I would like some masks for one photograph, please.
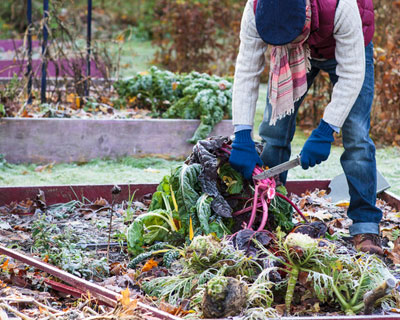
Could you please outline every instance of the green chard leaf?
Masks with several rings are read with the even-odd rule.
[[[137,219],[128,227],[127,232],[127,237],[128,251],[135,256],[138,255],[144,251],[142,247],[144,244],[144,226],[143,221],[139,220],[141,219]]]
[[[269,212],[273,213],[275,228],[279,226],[286,232],[287,232],[293,229],[294,225],[292,221],[292,215],[293,209],[290,204],[283,199],[278,197],[276,197],[271,201],[271,205],[269,207]],[[279,186],[276,188],[276,192],[286,195],[289,194],[284,186]]]
[[[233,169],[229,163],[226,163],[220,167],[218,171],[219,176],[227,186],[227,192],[230,194],[238,194],[242,192],[243,188],[243,180],[242,175],[237,172],[237,171]]]
[[[162,209],[156,209],[146,214],[142,214],[135,219],[129,227],[127,233],[128,248],[129,252],[135,256],[143,252],[142,246],[145,244],[151,244],[157,241],[165,241],[172,232],[171,228],[167,221],[167,212]],[[164,220],[161,216],[165,217]]]
[[[160,183],[157,188],[157,191],[153,194],[151,203],[149,207],[149,211],[152,211],[158,209],[166,209],[165,203],[164,202],[163,195],[169,200],[171,205],[172,205],[172,199],[170,199],[171,192],[170,189],[170,177],[171,176],[167,175],[163,177],[161,182]]]
[[[196,211],[198,220],[200,224],[200,228],[201,228],[205,235],[207,235],[212,232],[209,225],[209,221],[211,214],[211,203],[213,199],[206,194],[205,193],[197,200],[196,205]]]
[[[186,234],[188,234],[189,230],[190,220],[190,214],[192,207],[196,206],[196,202],[200,196],[201,189],[199,184],[198,177],[200,173],[202,168],[200,164],[194,164],[190,165],[184,164],[176,168],[170,179],[172,187],[174,191],[178,207],[178,211],[181,222]]]

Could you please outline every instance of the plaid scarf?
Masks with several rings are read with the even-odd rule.
[[[294,102],[298,101],[307,91],[307,79],[306,74],[310,67],[310,51],[306,41],[310,33],[311,23],[311,10],[310,1],[307,0],[306,7],[306,19],[302,34],[290,43],[282,46],[273,46],[271,51],[270,60],[270,68],[268,94],[272,109],[272,113],[270,119],[270,125],[275,125],[277,120],[291,114],[294,110]]]

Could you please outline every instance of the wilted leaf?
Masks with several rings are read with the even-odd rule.
[[[146,272],[149,271],[155,267],[159,266],[158,265],[158,262],[154,261],[156,260],[151,259],[149,260],[148,260],[144,266],[143,265],[142,272]]]
[[[55,163],[56,162],[54,162],[44,165],[37,166],[34,171],[37,172],[43,172],[44,170],[48,170],[46,171],[51,172],[51,170],[53,167]]]
[[[100,198],[96,200],[93,204],[98,206],[102,206],[103,207],[108,205],[108,204],[107,200],[103,199],[104,198]]]
[[[332,219],[332,214],[328,213],[329,212],[322,210],[318,210],[320,211],[312,212],[307,212],[308,216],[315,218],[316,218],[323,221],[324,220],[328,220]]]
[[[399,239],[398,237],[394,243],[394,247],[392,251],[387,253],[388,258],[392,260],[394,264],[400,264],[400,236]]]
[[[321,197],[325,196],[326,192],[326,190],[320,190],[317,195],[320,197]]]
[[[303,209],[305,206],[307,202],[306,198],[302,198],[298,206],[300,208],[298,209]]]
[[[7,258],[4,263],[1,265],[1,270],[2,268],[3,272],[7,272],[8,271],[8,267],[9,261]]]
[[[170,314],[177,316],[185,316],[192,312],[191,311],[183,310],[181,305],[178,307],[176,307],[165,302],[161,302],[159,309]]]
[[[115,275],[121,275],[125,268],[120,262],[115,262],[111,264],[110,269],[110,274]]]
[[[130,296],[130,292],[128,286],[125,290],[121,291],[121,294],[122,296],[119,301],[121,302],[122,306],[126,307],[127,306],[129,305],[131,301]]]
[[[349,201],[340,201],[335,204],[337,207],[348,207],[349,205]]]

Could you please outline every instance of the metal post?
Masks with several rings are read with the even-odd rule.
[[[31,104],[32,102],[32,76],[33,78],[32,71],[32,36],[31,32],[32,22],[32,0],[27,0],[27,13],[28,27],[27,38],[28,54],[27,75],[28,76],[27,93],[28,97],[27,104]]]
[[[48,26],[49,8],[49,4],[48,0],[43,0],[43,16],[44,20],[43,27],[43,32],[42,53],[42,69],[41,90],[41,103],[45,103],[46,101],[46,83],[47,59],[46,57],[47,53],[48,31]]]
[[[91,34],[92,14],[92,0],[88,0],[88,4],[87,9],[88,13],[87,14],[87,46],[86,67],[86,78],[84,83],[84,87],[85,95],[87,98],[89,95],[89,81],[91,73],[90,61],[91,53]]]

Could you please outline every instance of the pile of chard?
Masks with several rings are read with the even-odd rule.
[[[145,294],[156,297],[188,312],[187,318],[240,316],[244,319],[263,319],[296,313],[301,314],[340,312],[350,315],[373,310],[377,299],[366,302],[364,297],[385,283],[393,284],[379,300],[386,308],[393,307],[400,298],[393,286],[397,283],[391,270],[378,257],[358,253],[346,245],[342,239],[330,236],[330,240],[324,239],[328,233],[328,226],[322,222],[308,222],[306,217],[288,197],[286,189],[273,178],[256,181],[247,181],[228,164],[232,140],[226,137],[215,137],[197,142],[192,153],[183,164],[164,177],[153,196],[148,212],[137,217],[129,227],[127,237],[130,252],[134,257],[128,267],[136,268],[152,257],[166,269],[161,275],[155,272],[144,275],[141,287]],[[297,221],[303,220],[304,224],[293,224],[293,208],[298,215]],[[252,175],[260,174],[264,169],[257,166]],[[261,154],[261,146],[257,144],[257,149]]]
[[[251,216],[249,221],[246,227],[251,230],[257,214],[257,209],[261,207],[263,212],[262,217],[261,223],[257,229],[257,233],[263,231],[266,225],[268,218],[268,212],[271,201],[276,196],[288,202],[304,220],[306,222],[308,222],[306,218],[299,209],[289,198],[282,194],[276,191],[276,182],[274,177],[254,181],[255,185],[255,190],[253,200],[253,205],[244,209],[234,212],[232,216],[237,216],[247,212],[251,210]],[[264,170],[261,166],[256,165],[252,175],[255,176],[261,174]],[[230,145],[225,148],[220,148],[225,152],[230,155],[229,147],[230,150]]]
[[[279,226],[286,231],[291,230],[294,226],[292,222],[292,206],[296,207],[283,193],[287,193],[283,186],[277,186],[273,178],[259,181],[254,184],[245,179],[229,165],[229,151],[231,140],[226,137],[218,137],[199,141],[194,147],[192,153],[185,162],[172,171],[170,175],[164,177],[153,196],[148,212],[137,217],[130,226],[127,233],[128,247],[131,253],[135,256],[144,252],[143,246],[163,242],[173,246],[183,242],[189,242],[197,235],[203,235],[214,234],[219,238],[229,235],[234,235],[244,228],[260,232],[266,229],[274,229]],[[254,174],[259,173],[263,168],[256,167]],[[259,208],[263,214],[258,215]]]

